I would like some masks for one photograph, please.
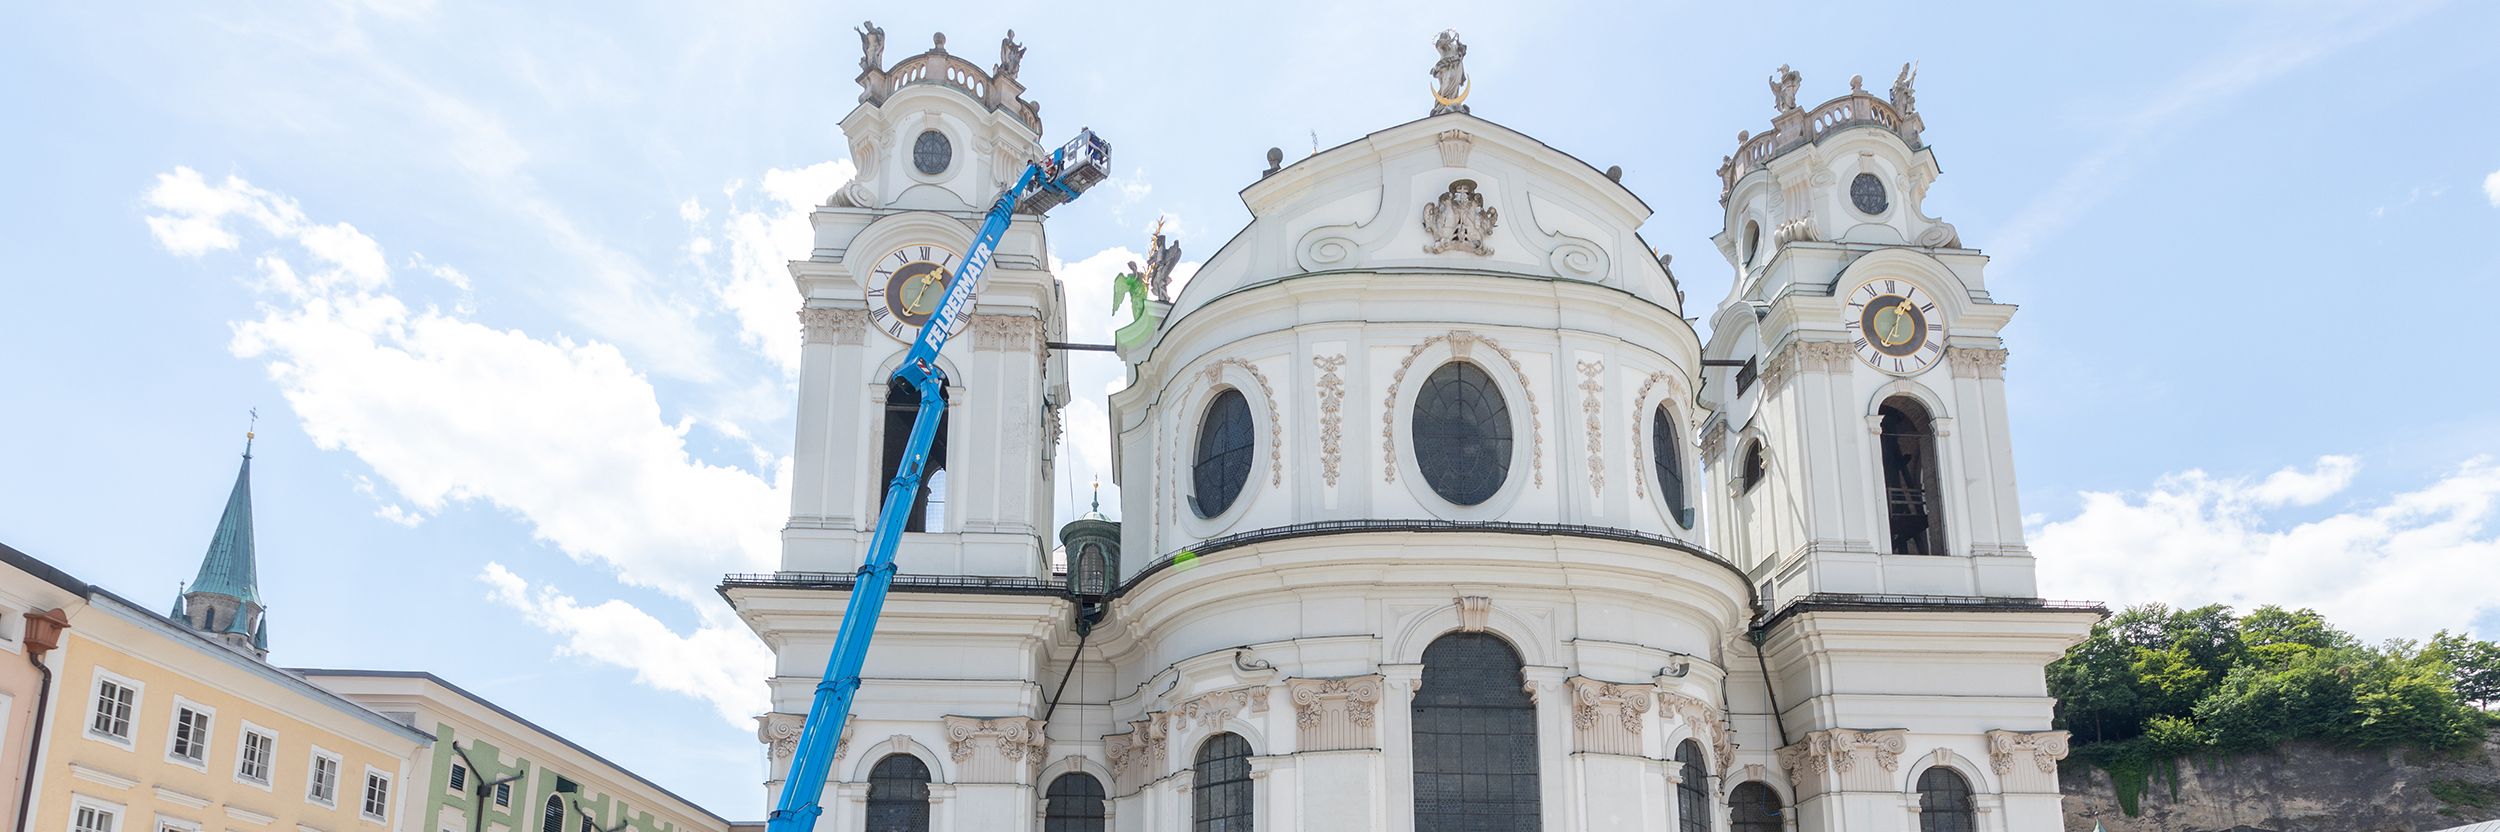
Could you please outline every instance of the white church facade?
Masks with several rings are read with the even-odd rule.
[[[1272,169],[1241,193],[1254,218],[1168,300],[1158,280],[1117,348],[1131,382],[1110,398],[1119,522],[1095,514],[1053,529],[1052,473],[1067,391],[1064,298],[1037,215],[1015,219],[968,328],[942,358],[949,409],[930,467],[948,476],[923,492],[823,802],[822,830],[1732,830],[2050,830],[2062,827],[2045,665],[2087,632],[2099,608],[2040,600],[2016,505],[1999,333],[2015,308],[1990,296],[1981,253],[1921,206],[1938,173],[1906,72],[1887,97],[1862,91],[1803,107],[1795,72],[1773,76],[1776,118],[1725,161],[1718,247],[1737,278],[1710,309],[1689,309],[1670,269],[1635,232],[1651,212],[1610,174],[1464,108],[1463,45],[1446,35],[1433,114]],[[758,719],[774,796],[827,658],[913,403],[884,383],[993,195],[1044,146],[1038,109],[1022,97],[1014,42],[990,68],[937,48],[888,64],[871,26],[859,107],[842,122],[859,176],[814,212],[814,251],[793,265],[805,338],[791,515],[780,572],[729,577],[720,590],[777,655],[772,713]]]

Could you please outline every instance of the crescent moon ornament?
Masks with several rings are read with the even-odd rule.
[[[1454,98],[1443,98],[1436,89],[1429,90],[1437,105],[1446,107],[1460,104],[1468,98],[1472,90],[1472,78],[1463,80],[1461,92]]]

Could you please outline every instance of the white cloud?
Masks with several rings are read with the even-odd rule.
[[[2484,179],[2483,188],[2490,203],[2496,207],[2500,207],[2500,170],[2495,170]]]
[[[2329,456],[2307,469],[2286,468],[2258,481],[2217,478],[2196,470],[2164,476],[2146,493],[2086,492],[2076,517],[2039,525],[2031,534],[2044,595],[2098,599],[2116,606],[2156,601],[2187,606],[2221,601],[2244,610],[2265,604],[2315,608],[2365,638],[2423,638],[2440,629],[2467,630],[2477,617],[2500,610],[2500,596],[2478,589],[2500,584],[2500,533],[2490,525],[2500,505],[2500,466],[2488,459],[2472,459],[2428,485],[2373,501],[2359,501],[2320,517],[2289,517],[2297,507],[2318,505],[2347,491],[2360,464],[2354,458]]]
[[[809,218],[815,206],[856,173],[849,160],[833,160],[800,168],[768,170],[760,185],[768,203],[751,208],[737,207],[738,188],[728,189],[732,205],[722,222],[728,245],[726,272],[714,280],[714,294],[739,323],[741,342],[773,361],[785,373],[796,374],[801,346],[795,313],[799,305],[788,267],[789,261],[807,257],[813,245],[813,228]],[[680,206],[680,216],[700,232],[708,212],[692,197]],[[700,260],[715,251],[710,238],[698,236],[687,251]]]
[[[558,652],[633,670],[637,683],[706,700],[733,726],[749,727],[753,716],[769,709],[768,693],[761,681],[772,674],[772,654],[735,621],[706,623],[687,635],[680,635],[643,610],[618,599],[588,606],[544,584],[533,590],[527,581],[500,564],[489,562],[478,577],[489,586],[488,598],[520,612],[530,623],[565,639]]]
[[[693,459],[684,438],[692,420],[665,416],[653,386],[611,344],[544,339],[432,310],[414,311],[395,294],[382,246],[350,225],[312,223],[291,200],[231,177],[214,187],[186,168],[162,176],[146,201],[163,212],[147,218],[161,245],[183,255],[241,246],[230,219],[249,218],[270,239],[271,249],[255,259],[263,302],[257,319],[237,323],[230,348],[238,357],[261,360],[318,447],[354,453],[397,497],[385,501],[367,479],[358,490],[375,495],[381,518],[407,526],[459,503],[478,502],[509,511],[575,561],[604,563],[624,582],[655,589],[701,610],[707,623],[683,640],[725,660],[733,652],[718,642],[748,637],[727,616],[709,590],[723,572],[767,570],[776,560],[786,462],[758,466],[770,476]],[[650,640],[659,621],[616,601],[584,608],[567,598],[543,592],[516,605],[584,655],[635,669],[643,679],[666,689],[693,692],[683,675],[709,671],[650,669],[648,661],[683,659],[686,650],[647,659],[616,647],[627,635]]]

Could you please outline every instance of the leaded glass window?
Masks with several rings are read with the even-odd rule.
[[[1920,799],[1919,823],[1921,832],[1976,832],[1975,808],[1971,789],[1966,779],[1952,769],[1939,766],[1928,769],[1918,780]]]
[[[1245,739],[1233,733],[1220,733],[1202,743],[1195,757],[1191,797],[1193,804],[1193,832],[1252,832],[1254,817],[1254,788],[1250,776],[1251,747]]]
[[[1915,400],[1903,396],[1886,400],[1879,408],[1879,452],[1884,476],[1892,552],[1900,554],[1939,555],[1946,554],[1937,484],[1940,480],[1932,422],[1925,407]]]
[[[1677,428],[1677,422],[1669,408],[1662,406],[1654,411],[1651,428],[1651,448],[1658,479],[1660,496],[1679,525],[1690,529],[1692,520],[1686,496],[1683,462],[1681,455],[1682,434]]]
[[[1883,180],[1874,173],[1862,172],[1853,177],[1850,193],[1853,204],[1860,212],[1871,215],[1883,214],[1888,206],[1888,200]]]
[[[1697,742],[1688,739],[1678,746],[1674,756],[1680,767],[1680,779],[1676,787],[1678,798],[1679,832],[1709,832],[1712,828],[1710,816],[1710,792],[1708,788],[1708,772],[1702,761],[1703,754]]]
[[[1783,808],[1778,794],[1762,782],[1754,781],[1741,784],[1732,791],[1730,797],[1731,832],[1783,832],[1782,818]]]
[[[1200,517],[1211,518],[1223,514],[1239,496],[1251,470],[1255,445],[1255,435],[1251,410],[1243,393],[1236,389],[1227,389],[1215,397],[1202,418],[1195,455],[1193,508]]]
[[[923,174],[934,175],[944,172],[951,163],[952,151],[951,142],[945,134],[936,130],[926,130],[915,139],[913,151],[913,161],[916,169]]]
[[[1508,832],[1539,829],[1538,741],[1534,705],[1525,692],[1519,656],[1498,637],[1485,633],[1452,633],[1435,640],[1424,652],[1421,687],[1412,702],[1415,829],[1455,832]]]
[[[897,753],[883,758],[871,769],[866,814],[866,832],[927,832],[930,828],[929,786],[931,777],[928,767],[915,756]]]
[[[1492,378],[1482,369],[1469,362],[1452,362],[1437,369],[1427,378],[1416,399],[1413,421],[1414,449],[1423,479],[1444,499],[1459,505],[1476,505],[1492,497],[1504,483],[1513,453],[1512,426],[1504,397]]]
[[[1052,781],[1047,791],[1044,815],[1043,832],[1102,832],[1106,827],[1105,790],[1096,778],[1086,773],[1076,772],[1059,776]]]

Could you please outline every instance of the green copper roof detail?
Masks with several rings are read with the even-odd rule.
[[[268,631],[267,614],[265,613],[261,617],[260,626],[253,634],[253,643],[255,648],[265,653],[268,649]]]
[[[250,450],[248,440],[242,462],[230,496],[198,573],[189,591],[224,595],[255,603],[259,602],[257,595],[256,561],[250,488]]]

